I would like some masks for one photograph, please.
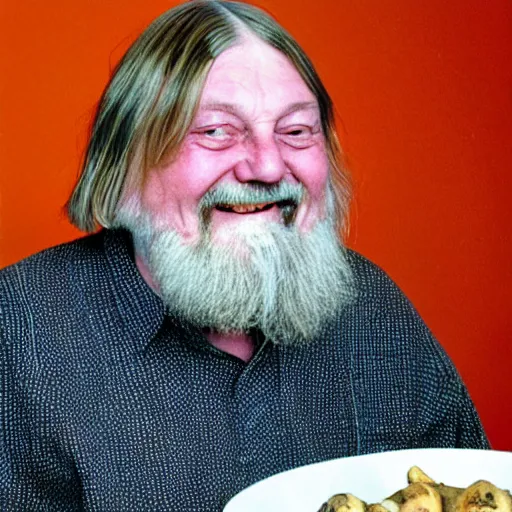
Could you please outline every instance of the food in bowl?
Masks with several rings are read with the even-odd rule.
[[[461,488],[448,486],[443,483],[437,483],[418,467],[414,465],[407,473],[408,486],[385,499],[380,503],[368,504],[352,494],[336,494],[323,504],[318,512],[512,512],[512,497],[509,491],[498,488],[490,482],[484,480],[480,480],[466,488]]]

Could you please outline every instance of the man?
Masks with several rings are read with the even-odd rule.
[[[334,128],[330,99],[306,56],[289,35],[264,13],[248,5],[215,1],[193,1],[166,12],[145,31],[120,63],[105,93],[95,121],[84,170],[69,203],[70,219],[82,229],[101,232],[44,252],[3,271],[0,281],[2,386],[1,503],[4,510],[98,511],[145,510],[219,511],[234,494],[258,480],[287,469],[332,458],[414,447],[489,447],[479,419],[456,370],[405,297],[382,271],[359,255],[344,248],[336,233],[344,226],[349,195]]]

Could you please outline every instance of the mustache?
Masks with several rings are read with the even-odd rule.
[[[305,189],[303,185],[299,183],[290,183],[282,181],[276,184],[255,183],[245,184],[238,184],[228,183],[220,185],[208,191],[201,200],[198,207],[202,231],[206,233],[211,217],[211,213],[215,207],[242,205],[256,205],[264,203],[276,203],[280,209],[284,225],[289,225],[293,223],[295,216],[296,209],[305,196]]]
[[[269,203],[288,203],[297,206],[302,200],[305,194],[304,186],[300,183],[294,184],[282,181],[277,184],[233,184],[229,183],[220,185],[209,191],[204,195],[199,204],[199,208],[201,211],[223,205],[237,205]]]

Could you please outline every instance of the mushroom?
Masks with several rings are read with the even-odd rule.
[[[330,498],[327,502],[323,504],[319,512],[366,512],[366,503],[362,501],[356,497],[350,494],[336,494]]]
[[[510,493],[499,488],[489,482],[481,479],[470,486],[459,495],[455,505],[455,512],[512,512],[512,499]]]
[[[412,466],[409,470],[407,474],[408,484],[417,483],[426,483],[433,484],[436,482],[425,473],[417,466]]]
[[[443,512],[441,496],[433,486],[422,482],[417,482],[411,484],[404,489],[399,491],[382,502],[382,506],[386,508],[391,512],[396,512],[397,506],[400,512]]]

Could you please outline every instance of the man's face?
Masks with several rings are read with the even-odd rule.
[[[294,185],[301,184],[306,192],[293,216],[300,232],[309,232],[319,220],[326,217],[326,195],[329,167],[317,101],[294,67],[283,54],[253,37],[245,36],[241,43],[222,53],[214,62],[208,75],[201,98],[197,114],[179,152],[171,162],[150,171],[142,192],[142,207],[157,221],[158,225],[176,231],[187,244],[196,244],[201,236],[201,223],[197,208],[206,193],[226,185],[276,185],[283,182]],[[223,204],[212,209],[210,220],[211,233],[214,240],[228,238],[234,229],[255,223],[283,222],[282,203],[265,204],[249,201],[243,205]]]
[[[313,340],[332,316],[351,299],[352,280],[350,267],[335,229],[332,194],[327,185],[329,168],[317,102],[296,70],[281,53],[253,37],[246,36],[240,44],[226,51],[215,60],[207,78],[196,116],[178,154],[169,162],[149,172],[138,203],[132,210],[129,198],[117,212],[117,223],[132,231],[138,268],[150,286],[157,290],[168,310],[196,326],[224,333],[260,331],[264,337],[279,343],[294,344]]]

